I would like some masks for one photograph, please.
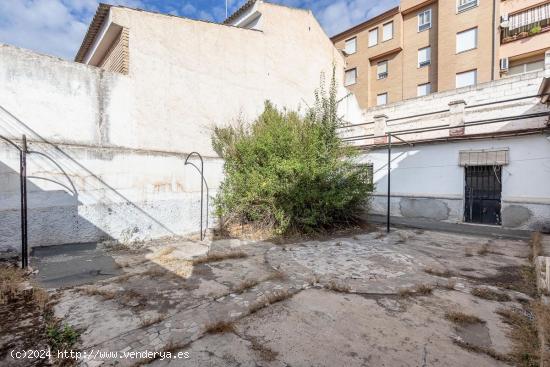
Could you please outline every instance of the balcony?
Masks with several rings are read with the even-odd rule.
[[[533,36],[540,33],[550,30],[550,3],[548,3],[543,5],[537,6],[521,12],[515,13],[510,15],[508,21],[508,27],[501,27],[501,43],[506,43],[527,37]]]

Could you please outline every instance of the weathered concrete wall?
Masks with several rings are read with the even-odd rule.
[[[550,138],[546,135],[532,135],[499,139],[452,142],[433,144],[421,144],[414,147],[396,147],[392,149],[391,206],[391,215],[413,218],[419,218],[452,222],[463,222],[465,169],[459,165],[459,151],[464,150],[503,148],[509,148],[510,163],[502,169],[502,226],[519,229],[550,229],[550,187],[548,183],[550,176]],[[374,179],[376,186],[376,192],[372,204],[372,213],[377,214],[386,214],[387,200],[387,149],[376,149],[365,154],[362,160],[374,163]]]
[[[184,166],[185,155],[134,151],[122,149],[59,145],[53,146],[43,143],[31,142],[30,148],[50,155],[66,171],[67,177],[53,163],[39,155],[33,154],[28,155],[28,201],[29,239],[31,246],[89,242],[111,238],[128,241],[179,235],[198,232],[200,216],[200,176],[192,166]],[[19,156],[16,150],[0,143],[0,249],[8,247],[19,248],[20,234]],[[211,186],[210,196],[215,195],[215,185],[221,177],[223,162],[219,159],[207,158],[205,162],[206,180]],[[216,221],[211,215],[210,226]]]
[[[199,231],[200,178],[192,166],[183,166],[187,153],[197,151],[205,157],[206,180],[213,196],[222,178],[223,163],[211,149],[211,126],[225,124],[240,117],[252,121],[263,109],[264,101],[269,99],[280,107],[301,108],[311,105],[323,71],[327,77],[327,87],[333,68],[343,70],[343,59],[310,12],[266,4],[262,11],[262,31],[244,29],[211,23],[114,7],[110,19],[129,30],[130,73],[122,75],[0,44],[0,134],[16,140],[26,133],[31,149],[48,154],[69,176],[63,176],[57,166],[35,154],[29,156],[29,238],[31,246],[93,241],[105,238],[129,240],[186,234]],[[0,148],[0,249],[20,246],[18,159],[17,151],[2,142]],[[349,122],[362,117],[353,96],[348,96],[341,105],[341,113]],[[342,75],[337,73],[337,82],[342,85]],[[341,97],[348,93],[341,87]]]
[[[464,134],[479,134],[493,132],[511,131],[532,128],[544,127],[547,121],[547,117],[537,117],[518,120],[506,120],[488,125],[468,126],[469,122],[489,119],[531,114],[548,111],[548,107],[540,102],[540,98],[536,97],[544,72],[534,72],[455,90],[435,93],[425,96],[383,106],[368,109],[364,115],[365,125],[343,129],[342,136],[347,137],[363,135],[381,136],[387,133],[412,129],[436,127],[465,126]],[[449,137],[449,129],[401,136],[409,140],[419,140]],[[358,146],[364,144],[385,143],[379,139],[363,139],[355,142]],[[482,104],[514,99],[523,98],[504,103],[476,106]],[[463,104],[452,103],[463,100]],[[420,114],[430,114],[414,117]],[[531,98],[522,97],[535,96]],[[435,114],[430,113],[441,111]]]

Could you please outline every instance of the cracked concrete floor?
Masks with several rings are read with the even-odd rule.
[[[186,351],[190,354],[187,360],[141,360],[152,365],[229,366],[424,366],[436,365],[459,366],[467,365],[484,366],[505,365],[486,353],[476,353],[456,345],[458,340],[505,356],[511,349],[507,326],[494,311],[504,306],[521,308],[521,304],[530,298],[530,282],[523,276],[529,250],[525,241],[400,229],[389,235],[376,231],[323,241],[307,241],[283,245],[260,242],[233,240],[214,241],[210,246],[190,241],[156,241],[140,249],[125,249],[108,252],[120,267],[122,275],[88,284],[54,290],[59,295],[55,314],[82,331],[80,349],[86,351]],[[444,318],[448,311],[459,311],[479,317],[484,322],[471,325],[456,325]],[[484,287],[509,296],[508,302],[490,301],[473,296],[470,292],[474,287]],[[120,357],[80,361],[84,365],[134,365],[139,361]],[[209,250],[211,254],[244,253],[234,258],[193,264],[192,259],[202,256]],[[403,296],[402,289],[413,289],[420,285],[434,287],[433,294]],[[229,322],[224,328],[215,328],[221,322]]]

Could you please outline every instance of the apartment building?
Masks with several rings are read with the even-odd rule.
[[[438,91],[451,90],[526,72],[542,70],[544,65],[544,53],[550,46],[550,8],[550,1],[526,0],[402,0],[400,5],[332,37],[334,44],[346,56],[345,84],[357,97],[362,108],[367,108],[426,95]]]

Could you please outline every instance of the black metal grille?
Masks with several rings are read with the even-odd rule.
[[[501,225],[501,195],[502,191],[501,176],[501,166],[472,166],[466,167],[465,194],[465,221],[471,223],[492,224]]]

